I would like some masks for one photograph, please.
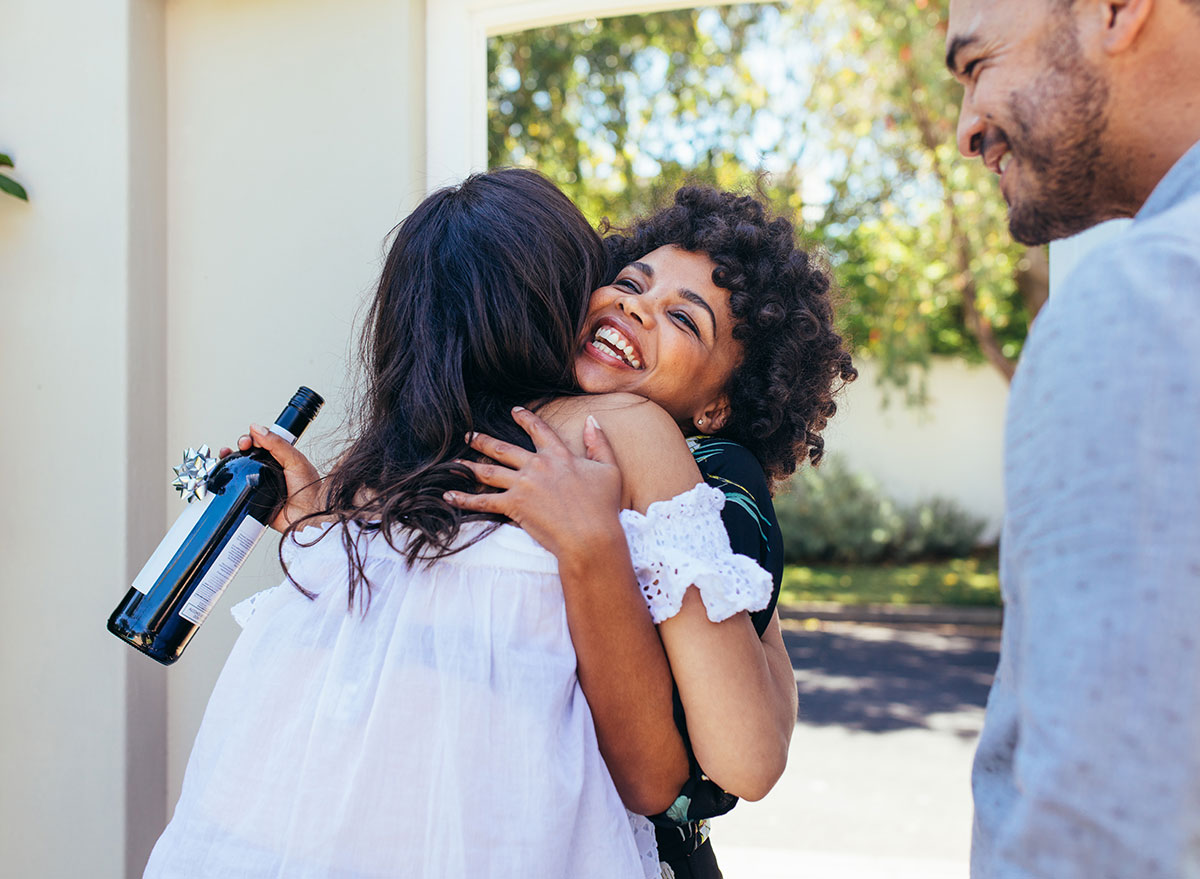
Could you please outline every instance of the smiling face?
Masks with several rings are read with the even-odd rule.
[[[661,247],[623,268],[612,283],[593,292],[580,349],[575,362],[577,380],[588,393],[627,392],[642,395],[664,408],[686,432],[696,428],[709,433],[721,428],[729,414],[725,388],[741,357],[741,346],[732,336],[734,323],[730,307],[730,292],[713,283],[714,262],[707,256],[670,245]]]
[[[967,157],[980,157],[1000,178],[1000,187],[1009,206],[1010,231],[1016,240],[1032,245],[1071,235],[1115,214],[1107,208],[1108,194],[1120,172],[1105,159],[1104,144],[1109,98],[1109,87],[1100,72],[1083,56],[1071,12],[1052,0],[951,0],[946,64],[965,88],[957,134],[960,151]]]

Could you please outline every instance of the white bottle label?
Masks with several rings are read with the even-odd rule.
[[[249,516],[248,515],[234,532],[191,595],[179,612],[180,616],[198,626],[203,623],[214,605],[238,571],[253,548],[266,530],[266,526]]]
[[[190,502],[174,523],[133,581],[132,587],[143,594],[147,593],[161,574],[197,524],[215,495],[209,494],[203,501]]]
[[[285,428],[284,428],[277,424],[273,424],[268,427],[269,432],[274,433],[284,439],[292,445],[296,444],[298,438]]]

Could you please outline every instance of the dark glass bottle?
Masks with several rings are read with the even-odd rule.
[[[132,587],[108,620],[108,630],[132,646],[166,666],[176,661],[287,497],[283,469],[267,451],[256,447],[246,452],[235,452],[221,461],[208,478],[205,500],[191,502],[138,575]],[[270,430],[294,443],[323,405],[323,399],[311,389],[301,386]]]

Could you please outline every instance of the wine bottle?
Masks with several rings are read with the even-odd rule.
[[[164,665],[174,664],[285,501],[287,493],[282,467],[263,449],[256,447],[229,455],[212,470],[199,494],[204,498],[190,502],[135,579],[129,591],[108,620],[108,631]],[[308,387],[299,388],[270,430],[294,444],[324,403],[322,398]]]

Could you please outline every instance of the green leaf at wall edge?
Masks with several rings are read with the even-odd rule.
[[[0,153],[0,167],[14,167],[11,157],[6,154]]]
[[[0,175],[0,190],[22,200],[28,201],[28,197],[25,189],[19,183],[4,175]]]

